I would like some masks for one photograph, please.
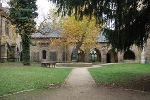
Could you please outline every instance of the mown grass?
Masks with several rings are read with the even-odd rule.
[[[94,79],[96,81],[94,82],[101,83],[110,83],[125,82],[135,79],[139,78],[146,75],[150,75],[150,64],[146,64],[132,63],[126,63],[122,64],[116,64],[106,65],[102,67],[98,68],[90,68],[89,71]]]
[[[22,63],[0,63],[0,95],[8,94],[19,91],[31,89],[39,89],[46,88],[50,87],[50,84],[60,85],[63,84],[63,83],[68,75],[71,71],[73,69],[69,68],[51,68],[41,67],[40,64],[33,64],[30,66],[23,66]]]

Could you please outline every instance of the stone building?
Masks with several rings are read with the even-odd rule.
[[[81,50],[83,49],[78,50],[78,54],[77,59],[78,62],[99,62],[108,63],[127,62],[141,62],[141,56],[142,50],[140,49],[136,46],[135,45],[130,48],[131,49],[125,52],[117,52],[117,51],[112,49],[111,46],[108,45],[107,41],[103,35],[102,35],[100,36],[99,37],[97,41],[101,44],[95,47],[96,48],[92,48],[89,50]],[[53,38],[57,39],[57,38],[61,37],[59,31],[54,31],[47,34],[36,33],[32,35],[32,39],[33,43],[36,43],[36,46],[31,46],[30,51],[31,49],[31,61],[34,62],[40,62],[44,60],[49,61],[59,61],[57,62],[63,61],[67,61],[71,62],[72,60],[73,46],[69,45],[63,46],[58,46],[51,48],[50,47],[51,43],[51,39]],[[146,45],[146,49],[144,51],[144,58],[148,64],[150,61],[150,51],[149,53],[150,47],[150,41],[148,41]]]
[[[10,19],[9,20],[8,15],[9,13],[7,8],[2,7],[2,5],[0,2],[0,62],[15,61],[20,61],[21,47],[21,40],[18,34],[15,33],[15,29],[14,28],[11,24]]]
[[[35,45],[37,46],[30,46],[30,51],[31,49],[30,53],[31,61],[34,62],[40,62],[44,60],[51,61],[58,61],[63,59],[62,56],[63,58],[62,54],[63,56],[64,47],[60,46],[55,47],[51,49],[50,48],[51,43],[50,38],[58,38],[59,36],[59,31],[55,31],[51,32],[52,33],[45,35],[40,34],[42,33],[36,33],[32,35],[32,42],[37,44]]]
[[[80,62],[99,62],[108,63],[127,62],[143,62],[150,63],[150,39],[148,40],[143,49],[144,50],[139,49],[137,46],[133,45],[130,49],[129,51],[123,52],[116,52],[118,51],[112,49],[107,43],[107,41],[103,35],[100,35],[97,41],[101,45],[98,45],[94,48],[89,49],[91,50],[83,50],[82,47],[79,51],[78,49],[77,61]],[[73,46],[71,45],[67,45],[61,46],[63,45],[58,45],[52,48],[50,48],[51,44],[51,39],[54,39],[61,38],[59,30],[54,30],[50,32],[50,31],[46,29],[47,30],[43,30],[46,34],[36,33],[32,35],[32,42],[37,44],[35,45],[37,46],[31,46],[30,49],[30,53],[31,61],[34,62],[40,62],[44,60],[48,61],[52,61],[65,62],[65,61],[70,62],[72,61]],[[21,46],[21,39],[19,35],[15,33],[15,30],[11,24],[10,20],[8,17],[9,12],[8,11],[5,7],[4,9],[0,3],[0,62],[15,61],[20,61],[22,57],[21,56],[22,47]]]
[[[123,52],[116,52],[118,51],[112,49],[107,43],[107,41],[103,35],[102,35],[98,38],[97,42],[101,44],[99,45],[98,45],[94,48],[89,49],[91,50],[81,50],[83,49],[78,50],[78,54],[77,59],[78,62],[99,62],[108,63],[127,62],[143,62],[150,63],[150,39],[148,40],[143,49],[143,50],[140,49],[136,46],[135,45],[131,47],[129,51]],[[66,45],[62,46],[58,45],[52,48],[50,48],[51,44],[51,39],[56,39],[61,37],[60,35],[60,31],[58,30],[54,30],[50,32],[50,31],[46,29],[47,30],[43,30],[46,34],[36,33],[32,35],[32,42],[37,44],[35,45],[37,46],[31,46],[30,49],[30,53],[31,61],[34,62],[40,62],[44,60],[48,61],[52,61],[65,62],[65,61],[70,62],[72,61],[72,56],[73,48],[75,48],[71,45]],[[21,61],[21,53],[22,49],[21,44],[21,39],[19,35],[15,33],[15,30],[11,24],[10,20],[8,17],[9,12],[8,11],[6,8],[3,8],[1,2],[0,5],[0,62],[15,61]]]

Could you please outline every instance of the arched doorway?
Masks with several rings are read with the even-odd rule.
[[[46,50],[43,50],[42,53],[42,59],[46,59]]]
[[[97,61],[100,62],[101,62],[101,54],[99,50],[97,49],[95,49],[95,50],[97,54]]]
[[[117,63],[118,61],[118,57],[116,52],[112,49],[110,49],[107,54],[107,63]]]
[[[126,60],[135,60],[135,55],[133,51],[129,50],[125,52],[123,57],[125,61]]]

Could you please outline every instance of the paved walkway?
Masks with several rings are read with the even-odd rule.
[[[54,91],[47,96],[47,100],[150,100],[150,95],[142,93],[130,91],[127,91],[119,89],[112,89],[104,87],[98,87],[94,82],[90,74],[87,69],[88,68],[75,68],[70,75],[67,80],[65,85],[61,87],[61,88]]]
[[[21,100],[28,100],[27,98],[31,98],[29,100],[150,100],[150,94],[143,93],[135,91],[132,91],[121,89],[110,88],[101,86],[97,86],[94,82],[92,78],[87,69],[87,68],[83,67],[85,68],[74,68],[73,70],[68,77],[65,84],[59,88],[51,91],[47,92],[40,93],[40,95],[32,95],[29,97],[23,97],[18,99]],[[15,100],[17,99],[12,99]]]

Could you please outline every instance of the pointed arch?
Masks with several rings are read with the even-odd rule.
[[[133,51],[129,50],[125,52],[123,57],[125,61],[126,60],[135,60],[135,55]]]
[[[84,59],[85,55],[83,50],[79,49],[78,51],[77,60],[79,62],[84,62]]]
[[[99,61],[97,62],[101,62],[101,54],[99,50],[95,48],[96,49],[91,50],[90,53],[90,61],[94,62]]]
[[[107,63],[117,63],[118,61],[118,57],[116,51],[115,51],[112,49],[110,49],[107,54]]]
[[[100,49],[95,48],[95,50],[97,54],[97,61],[100,62],[101,62],[101,54],[99,50]]]

